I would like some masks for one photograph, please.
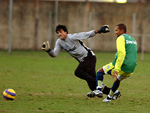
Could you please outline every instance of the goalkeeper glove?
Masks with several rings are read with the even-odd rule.
[[[99,33],[105,33],[110,32],[109,27],[109,25],[105,25],[98,30],[96,31]]]
[[[50,52],[51,51],[49,43],[49,41],[45,42],[44,42],[42,46],[42,50],[47,51],[45,52]]]

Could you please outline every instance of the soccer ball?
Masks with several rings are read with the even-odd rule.
[[[16,93],[13,89],[10,88],[6,89],[3,93],[3,98],[6,100],[14,100],[16,96]]]

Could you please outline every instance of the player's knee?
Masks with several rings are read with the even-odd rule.
[[[104,73],[103,67],[97,70],[99,71],[96,72],[100,72]]]
[[[82,79],[87,80],[86,76],[82,76],[84,75],[84,72],[82,70],[78,69],[77,70],[76,69],[74,73],[78,78]]]
[[[77,69],[76,69],[74,73],[77,77],[80,77],[81,75],[81,70]]]

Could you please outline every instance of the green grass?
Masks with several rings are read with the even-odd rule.
[[[103,98],[87,98],[86,93],[90,91],[85,81],[78,78],[74,75],[74,71],[79,63],[74,59],[66,52],[61,52],[56,58],[52,58],[48,56],[48,54],[42,51],[38,52],[30,51],[13,51],[11,55],[8,55],[7,51],[0,51],[0,90],[1,94],[0,99],[0,113],[149,113],[150,111],[149,102],[150,104],[150,94],[149,96],[150,88],[150,81],[149,71],[150,63],[150,53],[145,53],[144,60],[141,60],[141,56],[142,55],[138,54],[138,64],[135,71],[133,75],[127,79],[121,82],[119,89],[123,95],[117,101],[113,101],[110,103],[102,103]],[[115,53],[95,52],[97,59],[97,63],[96,70],[106,64],[112,61]],[[3,99],[2,92],[8,88],[12,88],[16,91],[17,95],[15,101],[7,101]],[[112,86],[113,80],[109,75],[105,75],[104,81],[108,86]]]

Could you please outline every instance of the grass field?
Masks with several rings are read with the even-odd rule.
[[[150,77],[149,73],[150,61],[150,53],[145,53],[144,60],[143,62],[141,59],[140,53],[138,53],[138,64],[134,73],[131,77],[123,81],[119,89],[123,95],[119,99],[110,103],[103,103],[102,101],[106,96],[103,98],[87,98],[86,93],[90,91],[85,81],[78,78],[74,75],[74,71],[79,63],[65,52],[60,53],[56,58],[52,58],[48,56],[48,54],[42,51],[38,52],[30,51],[13,51],[11,55],[8,55],[7,51],[0,51],[0,90],[1,94],[0,99],[0,113],[150,113],[150,106],[149,108],[150,100],[150,87]],[[97,59],[97,63],[96,70],[105,64],[108,63],[114,59],[114,53],[99,52],[95,52]],[[12,88],[16,91],[17,95],[15,101],[7,101],[3,99],[2,92],[8,88]],[[109,87],[113,83],[113,79],[109,75],[105,75],[104,81]]]

